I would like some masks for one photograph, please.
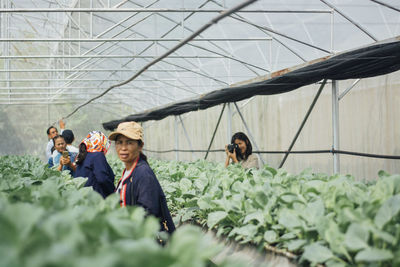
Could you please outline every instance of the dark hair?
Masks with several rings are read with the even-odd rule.
[[[146,162],[147,163],[148,163],[147,158],[147,156],[142,153],[144,152],[140,152],[140,158]],[[137,140],[139,146],[142,147],[143,147],[144,144],[142,140]]]
[[[65,138],[61,135],[57,135],[52,139],[53,141],[53,145],[55,145],[55,143],[56,139],[60,138],[64,139],[65,142]]]
[[[53,147],[51,149],[51,153],[53,153],[55,149],[55,140],[59,138],[60,138],[64,139],[65,142],[65,139],[62,135],[57,135],[52,139],[53,143]],[[67,148],[66,150],[68,151]]]
[[[148,163],[147,158],[147,156],[142,153],[144,152],[140,152],[140,153],[139,157],[147,163]],[[143,147],[144,144],[142,140],[137,140],[133,139],[131,140],[137,141],[138,145],[138,146]],[[115,139],[116,142],[120,136],[125,136],[121,134],[118,134]]]
[[[46,133],[47,131],[47,135],[51,134],[50,133],[50,130],[53,128],[57,130],[58,131],[56,127],[52,126],[51,126],[47,129]]]
[[[86,157],[88,152],[87,151],[86,145],[83,143],[82,142],[79,146],[79,152],[76,158],[76,164],[78,165],[82,164]]]
[[[246,150],[244,155],[243,156],[240,152],[240,155],[237,155],[239,161],[240,160],[244,159],[245,161],[248,157],[248,156],[252,154],[252,146],[250,141],[246,134],[245,134],[242,132],[237,132],[232,136],[231,141],[232,145],[234,143],[236,139],[238,139],[245,142],[246,144]]]
[[[73,130],[65,129],[62,133],[61,135],[63,136],[66,143],[71,145],[74,140],[74,135],[72,131]]]

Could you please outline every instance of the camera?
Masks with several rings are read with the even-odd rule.
[[[230,153],[234,153],[233,152],[235,149],[237,155],[238,154],[240,153],[239,146],[236,144],[229,144],[228,143],[227,148]]]
[[[68,151],[63,151],[62,153],[62,157],[67,158],[69,157],[69,155]]]

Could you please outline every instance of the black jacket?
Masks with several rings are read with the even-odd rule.
[[[165,220],[168,228],[167,232],[171,233],[175,230],[175,226],[173,222],[169,211],[167,205],[166,199],[163,191],[153,171],[145,160],[140,158],[135,168],[129,177],[125,179],[123,185],[127,184],[125,197],[126,201],[126,205],[137,205],[143,207],[147,213],[152,215],[160,219],[160,224],[161,230],[165,230],[162,223]]]
[[[112,169],[109,165],[103,152],[88,152],[85,159],[81,164],[77,165],[74,177],[86,177],[88,178],[87,182],[84,186],[91,186],[95,191],[99,193],[105,198],[109,195],[115,192],[114,179],[114,174]]]

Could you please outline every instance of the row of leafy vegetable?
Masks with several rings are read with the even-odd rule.
[[[6,156],[0,158],[0,266],[82,266],[86,267],[121,266],[209,266],[214,264],[209,260],[217,250],[203,234],[200,228],[191,226],[179,228],[165,247],[160,246],[155,239],[159,225],[155,218],[145,216],[142,208],[119,208],[118,203],[118,197],[113,195],[105,200],[90,188],[84,187],[85,178],[71,178],[68,174],[49,169],[40,160],[27,156]],[[222,266],[235,266],[234,262],[220,264]]]
[[[276,170],[267,166],[259,170],[246,170],[237,165],[224,168],[221,164],[199,161],[188,163],[151,160],[151,165],[160,181],[169,201],[169,206],[176,219],[182,222],[192,221],[216,230],[218,234],[243,243],[251,243],[257,246],[271,245],[297,254],[300,263],[309,264],[323,263],[327,266],[366,265],[375,266],[400,266],[400,175],[390,175],[381,171],[376,182],[359,182],[349,175],[330,175],[313,173],[308,169],[297,175],[292,175],[281,169]]]

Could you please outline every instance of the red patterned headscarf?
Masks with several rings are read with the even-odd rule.
[[[88,136],[82,141],[86,146],[87,153],[88,152],[102,152],[106,154],[111,144],[106,135],[101,132],[97,131],[93,131],[88,134]]]

